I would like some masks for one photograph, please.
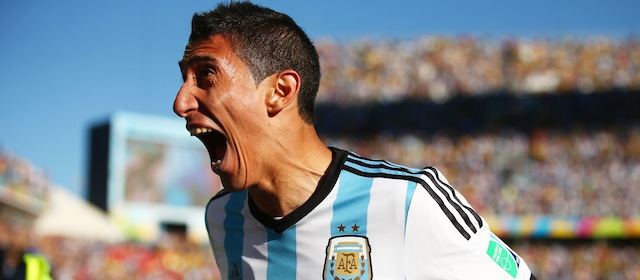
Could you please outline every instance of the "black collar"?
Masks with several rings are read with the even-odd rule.
[[[331,147],[332,155],[332,160],[323,177],[321,178],[315,191],[308,200],[299,207],[289,214],[279,219],[274,219],[259,209],[249,194],[248,199],[248,205],[251,213],[260,223],[278,233],[282,233],[288,228],[295,224],[303,218],[322,202],[332,190],[337,180],[347,155],[346,151]]]

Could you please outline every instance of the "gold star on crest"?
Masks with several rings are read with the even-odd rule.
[[[339,227],[338,225],[339,232],[344,232],[345,226],[343,226],[342,223]]]

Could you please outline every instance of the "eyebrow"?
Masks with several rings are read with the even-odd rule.
[[[212,63],[216,66],[218,64],[218,60],[215,58],[211,56],[203,55],[194,55],[196,56],[191,56],[186,60],[183,59],[179,61],[178,62],[181,72],[184,72],[185,69],[190,66],[197,63],[202,62],[208,62]]]

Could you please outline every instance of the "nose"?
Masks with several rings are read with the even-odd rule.
[[[174,113],[181,117],[186,117],[189,112],[193,110],[197,110],[198,103],[194,95],[193,96],[194,87],[185,82],[181,87],[178,92],[174,101],[173,106]]]

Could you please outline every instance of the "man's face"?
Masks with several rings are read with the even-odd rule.
[[[266,89],[261,85],[257,86],[245,63],[234,54],[228,40],[218,34],[207,39],[195,42],[187,46],[180,66],[184,82],[179,91],[174,102],[174,112],[181,117],[185,118],[189,132],[200,139],[207,148],[211,161],[212,170],[221,177],[225,189],[232,191],[241,190],[252,184],[249,178],[250,172],[259,166],[257,162],[261,131],[265,129],[263,112],[266,112],[263,93]]]

